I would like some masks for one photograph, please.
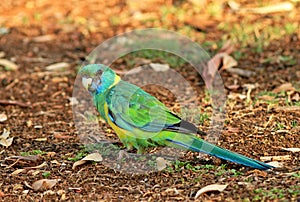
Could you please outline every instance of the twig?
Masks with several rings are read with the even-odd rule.
[[[31,104],[29,103],[23,103],[18,101],[8,100],[0,100],[0,106],[1,104],[4,105],[17,105],[23,107],[31,107]]]

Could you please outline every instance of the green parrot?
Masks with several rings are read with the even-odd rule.
[[[100,115],[112,128],[116,133],[123,144],[129,149],[136,148],[138,153],[142,153],[145,148],[151,146],[167,146],[205,153],[226,160],[247,166],[263,170],[273,168],[272,166],[231,151],[222,148],[203,140],[195,135],[200,132],[197,127],[193,124],[183,120],[169,109],[156,98],[141,89],[137,86],[124,81],[110,68],[101,64],[90,64],[78,70],[81,77],[83,86],[92,94],[94,104]]]

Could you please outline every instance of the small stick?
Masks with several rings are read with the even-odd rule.
[[[0,104],[5,105],[17,105],[23,107],[31,107],[31,104],[29,103],[23,103],[18,101],[8,100],[0,100]]]

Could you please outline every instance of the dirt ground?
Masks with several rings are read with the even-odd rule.
[[[202,194],[195,200],[204,201],[300,201],[300,151],[288,151],[281,148],[300,148],[300,35],[299,28],[300,14],[299,1],[293,1],[293,11],[261,14],[242,12],[234,12],[228,1],[212,2],[147,0],[146,4],[141,4],[136,1],[99,1],[95,0],[79,1],[31,1],[19,0],[2,2],[0,8],[0,60],[8,60],[18,65],[16,69],[10,64],[0,66],[0,136],[6,128],[14,139],[10,147],[0,146],[0,197],[1,201],[189,201],[193,201],[198,190],[207,185],[216,184],[228,185],[224,191],[213,191]],[[238,68],[252,72],[251,76],[245,76],[225,70],[221,72],[227,94],[225,126],[218,141],[220,146],[256,159],[268,156],[275,156],[269,160],[279,162],[282,167],[269,172],[252,169],[206,156],[200,159],[197,154],[190,152],[162,171],[140,174],[129,174],[112,169],[103,163],[88,163],[72,168],[74,162],[87,154],[83,147],[73,120],[72,104],[71,100],[76,73],[86,56],[104,40],[126,31],[151,27],[163,28],[177,31],[204,45],[213,57],[228,38],[235,46],[234,57],[238,62]],[[191,70],[189,65],[184,63],[173,67],[188,80],[201,96],[197,98],[200,102],[201,111],[209,113],[211,107],[205,96],[202,79]],[[120,59],[113,64],[113,68],[121,72],[137,66],[140,60],[165,63],[167,59],[158,57],[148,59],[142,54],[138,56],[128,56]],[[172,108],[174,99],[163,92],[159,93],[156,87],[151,87],[147,90]],[[47,182],[42,189],[33,190],[33,183],[42,179],[54,180],[55,184],[52,188]],[[264,6],[270,1],[250,4],[240,1],[240,7],[252,7]],[[67,64],[63,69],[49,70],[49,65],[63,62]],[[205,119],[198,126],[205,131],[209,129],[209,121]],[[109,137],[114,136],[114,132],[104,123],[104,129]],[[250,84],[255,87],[251,92],[243,85]],[[255,25],[253,32],[246,33],[250,25]],[[279,28],[270,31],[270,27]]]

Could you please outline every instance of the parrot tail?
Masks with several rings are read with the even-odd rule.
[[[182,147],[189,150],[196,152],[201,152],[226,160],[236,163],[262,170],[266,170],[268,169],[275,168],[272,166],[262,162],[242,155],[217,146],[192,135],[183,134],[179,134],[172,138],[173,139],[169,138],[166,140],[172,144],[172,145]]]

